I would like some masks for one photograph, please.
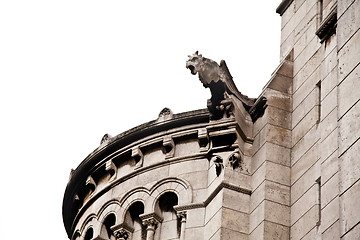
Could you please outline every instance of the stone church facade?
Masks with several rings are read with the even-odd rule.
[[[283,0],[275,11],[281,15],[281,43],[280,50],[281,62],[257,99],[248,98],[238,91],[224,61],[219,64],[196,53],[188,58],[187,66],[213,94],[205,109],[176,114],[167,108],[163,109],[156,120],[144,124],[113,137],[105,134],[100,145],[71,173],[63,201],[63,221],[70,240],[108,239],[115,240],[205,239],[244,239],[248,240],[271,239],[360,239],[360,16],[360,0]]]

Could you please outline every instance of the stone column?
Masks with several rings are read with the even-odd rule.
[[[147,227],[146,230],[147,231],[146,236],[146,240],[154,240],[154,237],[156,229],[159,223],[161,223],[162,219],[161,217],[154,213],[150,213],[152,214],[144,214],[140,215],[140,217],[142,220],[142,224]]]
[[[184,211],[180,211],[182,212],[178,212],[177,215],[180,220],[181,224],[180,239],[181,240],[185,240],[185,236],[186,220],[186,212]]]

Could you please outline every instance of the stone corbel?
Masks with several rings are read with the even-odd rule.
[[[202,129],[198,129],[198,140],[200,148],[200,152],[203,152],[208,150],[209,148],[209,137],[208,130],[205,128],[200,128]]]
[[[95,191],[96,187],[96,184],[94,180],[91,176],[88,176],[88,177],[85,184],[88,189],[90,190],[90,194],[91,194]]]
[[[127,240],[131,239],[131,236],[134,231],[134,229],[133,228],[129,226],[124,223],[117,225],[110,227],[111,231],[112,230],[114,237],[115,235],[116,240]]]
[[[135,161],[136,165],[135,164],[135,168],[139,168],[143,166],[143,159],[144,157],[142,152],[140,148],[140,147],[137,146],[137,147],[132,148],[132,152],[131,157],[133,157]]]
[[[163,140],[163,144],[165,156],[165,158],[170,158],[174,156],[175,150],[175,144],[171,136],[167,135],[168,136],[164,136]]]
[[[117,168],[113,162],[112,160],[108,160],[105,165],[105,169],[108,173],[109,171],[110,177],[108,181],[114,181],[112,180],[116,179],[117,173]]]

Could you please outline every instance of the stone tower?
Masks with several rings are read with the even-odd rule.
[[[258,98],[253,100],[241,94],[236,87],[224,60],[219,64],[196,53],[190,57],[187,66],[193,74],[197,74],[204,86],[210,88],[212,96],[205,109],[176,114],[167,108],[163,109],[156,120],[144,124],[113,137],[105,134],[100,144],[71,174],[64,196],[63,207],[63,220],[69,239],[76,240],[105,239],[147,240],[174,239],[244,239],[248,240],[271,239],[360,239],[360,67],[360,0],[283,0],[276,10],[282,18],[281,29],[280,63]]]

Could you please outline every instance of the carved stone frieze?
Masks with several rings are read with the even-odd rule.
[[[140,148],[138,146],[133,148],[132,149],[131,157],[133,157],[135,161],[136,165],[134,166],[137,168],[139,168],[143,166],[143,159],[144,157],[142,152]]]

